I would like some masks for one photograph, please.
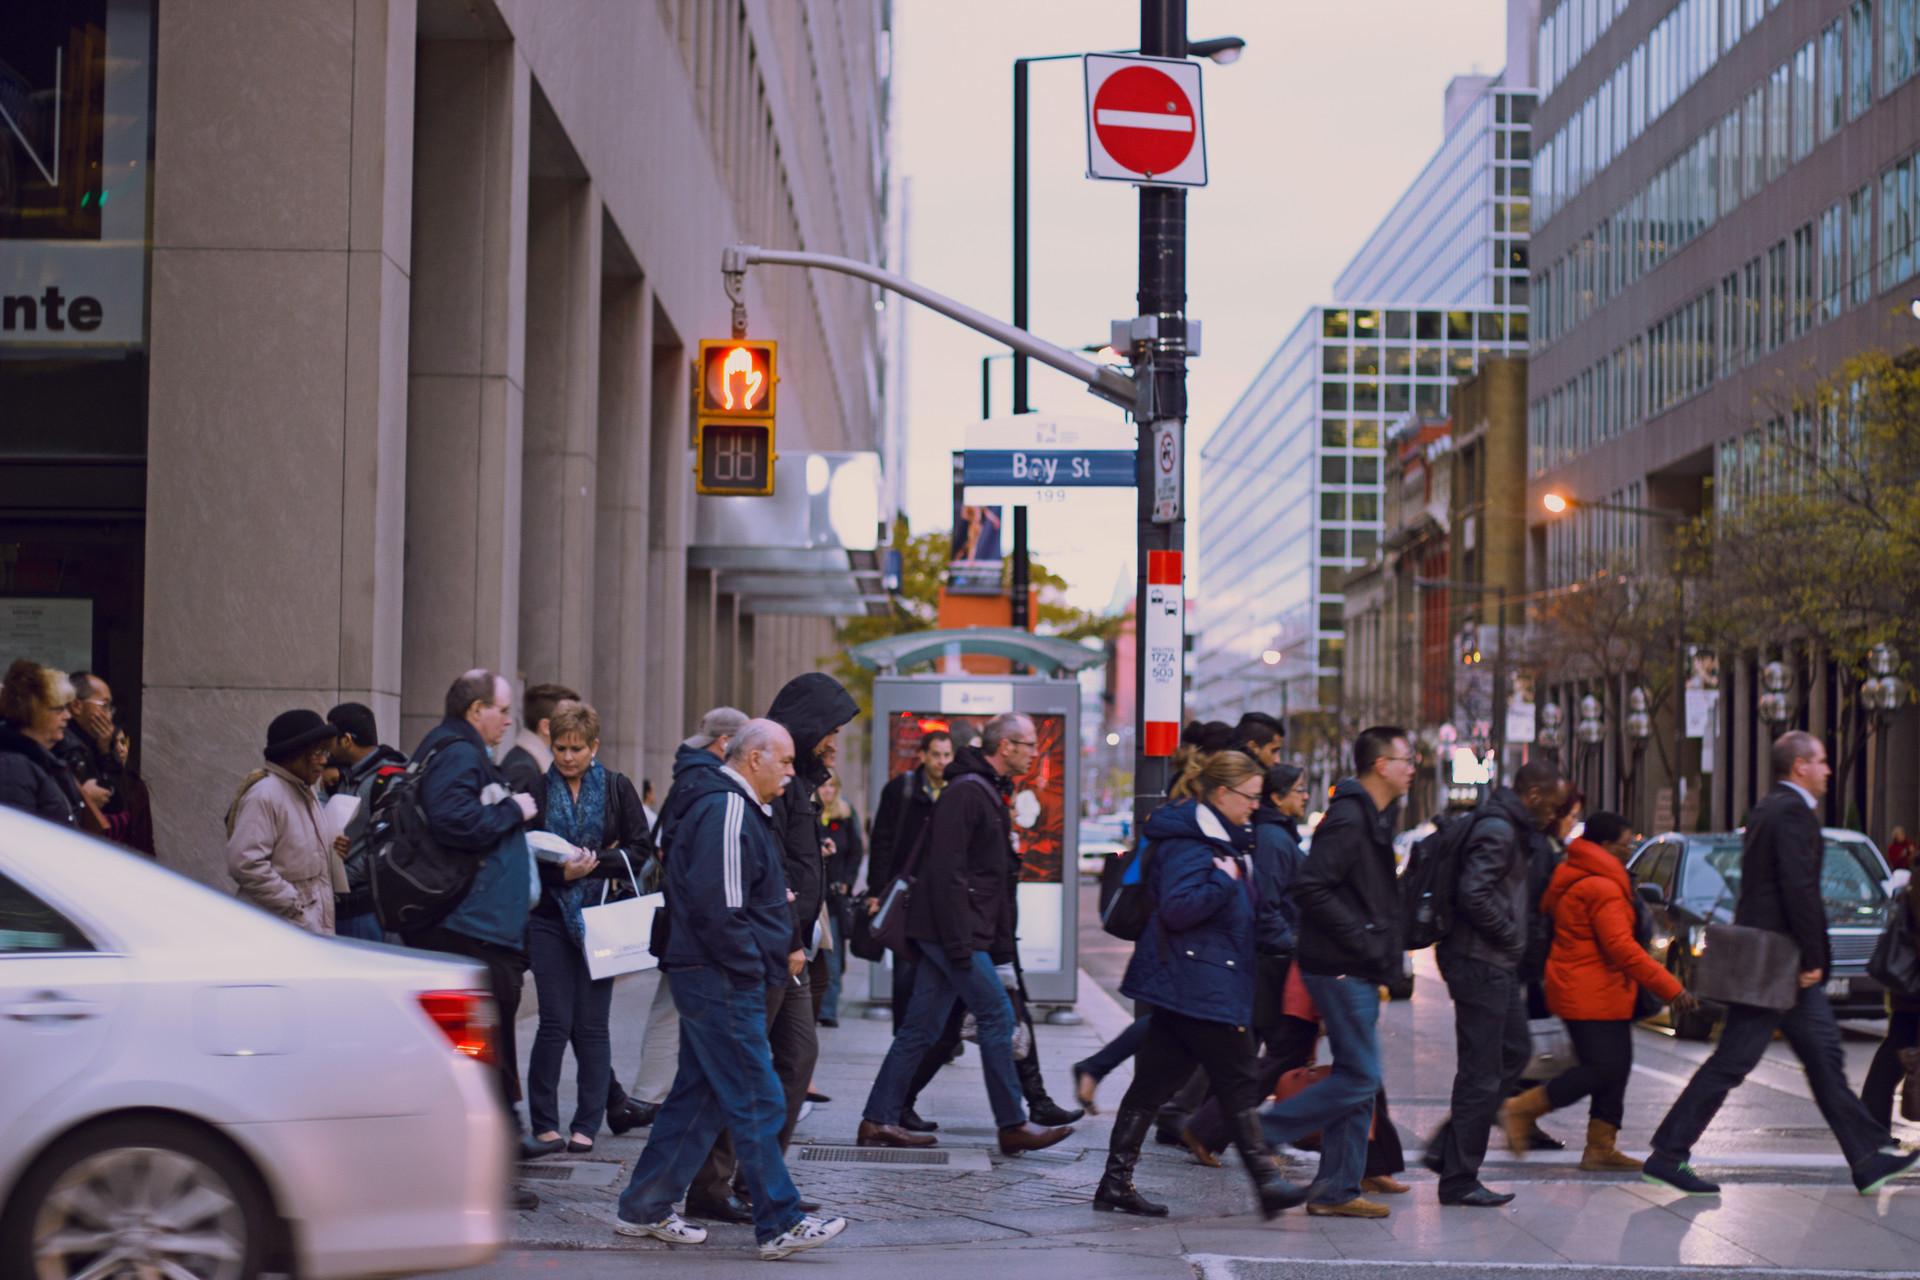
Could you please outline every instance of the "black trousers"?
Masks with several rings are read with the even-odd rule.
[[[1228,1115],[1255,1108],[1261,1100],[1253,1041],[1247,1028],[1197,1019],[1160,1007],[1154,1007],[1146,1036],[1135,1055],[1135,1076],[1121,1104],[1123,1109],[1154,1111],[1175,1095],[1188,1081],[1197,1067],[1203,1068]]]
[[[1900,1049],[1920,1048],[1920,1008],[1893,1009],[1890,1015],[1887,1033],[1870,1064],[1861,1093],[1861,1099],[1871,1117],[1884,1128],[1891,1124],[1896,1089],[1904,1073],[1898,1056]]]
[[[515,1029],[515,1022],[529,960],[525,952],[493,944],[439,927],[404,936],[407,947],[456,955],[478,962],[485,968],[491,993],[499,1010],[496,1034],[496,1068],[501,1103],[516,1132],[520,1125],[514,1106],[522,1100]]]
[[[1589,1117],[1619,1128],[1623,1122],[1625,1093],[1633,1062],[1631,1020],[1603,1021],[1563,1019],[1578,1062],[1545,1085],[1550,1105],[1557,1110],[1589,1097]]]
[[[1532,1052],[1526,1016],[1525,984],[1515,971],[1479,960],[1441,957],[1439,962],[1456,1014],[1456,1072],[1452,1088],[1449,1119],[1429,1143],[1439,1142],[1443,1161],[1439,1190],[1442,1198],[1465,1193],[1477,1185],[1491,1129],[1503,1101],[1524,1070]]]

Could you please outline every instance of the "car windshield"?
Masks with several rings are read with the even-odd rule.
[[[1821,878],[1821,893],[1829,925],[1880,925],[1887,900],[1877,859],[1871,848],[1861,841],[1825,839]],[[1682,901],[1701,916],[1730,922],[1740,886],[1742,844],[1737,836],[1718,836],[1691,842],[1685,861]]]

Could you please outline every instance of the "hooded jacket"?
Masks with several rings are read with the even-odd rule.
[[[821,912],[825,888],[820,807],[814,793],[830,774],[814,753],[820,742],[858,715],[858,706],[840,683],[824,673],[812,672],[793,677],[778,693],[766,716],[786,728],[794,741],[794,778],[772,804],[772,821],[782,846],[788,888],[796,895],[792,904],[792,949],[813,953],[813,927]]]
[[[1256,934],[1260,903],[1250,832],[1242,829],[1239,840],[1212,807],[1190,800],[1164,805],[1151,815],[1144,830],[1151,849],[1144,881],[1154,905],[1154,914],[1136,946],[1122,985],[1122,993],[1141,1002],[1201,1020],[1243,1027],[1251,1024],[1256,970]],[[1214,865],[1215,858],[1231,858],[1241,863],[1242,875],[1237,881]]]
[[[70,827],[75,826],[82,800],[70,774],[54,755],[11,723],[0,722],[0,806],[18,809]]]
[[[946,772],[947,784],[933,810],[924,851],[917,873],[906,927],[909,937],[938,945],[955,964],[966,964],[974,952],[987,952],[998,963],[1013,957],[1017,863],[1012,846],[1012,818],[1005,799],[1011,784],[998,773],[976,746],[961,747]]]
[[[1528,944],[1533,903],[1529,883],[1536,839],[1544,843],[1520,797],[1509,787],[1495,787],[1474,817],[1473,826],[1460,854],[1453,929],[1437,946],[1441,961],[1470,960],[1517,972]]]
[[[441,752],[425,770],[420,782],[420,803],[433,837],[447,849],[465,852],[480,860],[473,885],[439,927],[516,952],[524,952],[527,917],[539,887],[519,807],[508,795],[505,774],[493,763],[483,739],[467,720],[449,717],[425,735],[413,754],[418,761],[437,749]],[[489,804],[482,798],[497,784],[501,798]]]
[[[681,796],[681,811],[673,831],[673,847],[666,861],[666,897],[670,926],[662,968],[670,971],[708,966],[718,969],[736,989],[755,989],[787,982],[792,929],[781,850],[768,810],[715,760],[710,768],[695,765],[683,771],[677,759],[675,781],[668,800]]]
[[[1544,983],[1549,1011],[1568,1020],[1619,1021],[1632,1019],[1638,986],[1644,986],[1667,1002],[1679,994],[1683,984],[1644,950],[1634,936],[1637,915],[1630,878],[1619,860],[1594,842],[1576,838],[1568,846],[1566,858],[1554,872],[1539,906],[1553,921],[1553,937],[1545,968]]]
[[[1399,903],[1394,855],[1382,812],[1357,778],[1340,780],[1291,888],[1300,919],[1294,959],[1304,972],[1324,976],[1354,976],[1381,983],[1398,980],[1403,970]]]

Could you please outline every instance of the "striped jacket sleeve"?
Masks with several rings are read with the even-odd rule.
[[[735,986],[760,985],[765,982],[765,962],[747,912],[756,876],[756,855],[747,845],[745,797],[731,790],[697,804],[676,834],[674,856],[669,862],[676,898],[703,950],[713,962],[724,971]]]

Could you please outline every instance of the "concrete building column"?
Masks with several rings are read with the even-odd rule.
[[[714,601],[714,697],[716,702],[738,706],[747,691],[739,679],[739,650],[737,641],[740,622],[740,599],[733,593],[717,592]],[[756,712],[756,708],[742,708]]]
[[[449,41],[420,44],[415,137],[414,262],[408,409],[406,602],[403,639],[403,742],[409,746],[441,718],[444,690],[460,672],[480,665],[510,674],[518,670],[522,447],[525,380],[530,77],[527,66],[507,42]]]
[[[720,670],[717,574],[711,570],[693,568],[685,571],[684,647],[686,658],[685,682],[689,717],[698,716],[706,709],[720,704],[722,685]]]
[[[416,10],[412,0],[318,0],[299,6],[168,0],[157,11],[142,754],[162,861],[206,881],[227,885],[222,819],[240,776],[260,763],[267,722],[291,706],[326,710],[343,696],[369,702],[392,735],[401,680],[399,657]]]
[[[519,644],[521,674],[527,683],[556,682],[582,691],[590,701],[603,696],[592,684],[599,412],[602,216],[591,182],[545,178],[531,183],[528,202],[526,405],[522,457]]]
[[[693,488],[690,473],[690,369],[688,353],[656,312],[653,318],[653,339],[647,522],[648,600],[645,612],[645,682],[647,718],[643,772],[660,780],[670,776],[673,756],[680,741],[691,734],[697,717],[714,704],[694,685],[692,666],[702,656],[688,645],[690,604],[687,550],[691,540]]]
[[[590,687],[602,720],[602,758],[636,777],[647,776],[646,752],[650,695],[646,679],[649,638],[649,506],[651,389],[653,374],[653,291],[639,277],[606,275],[602,283],[598,415],[598,467],[594,591],[593,671]]]

